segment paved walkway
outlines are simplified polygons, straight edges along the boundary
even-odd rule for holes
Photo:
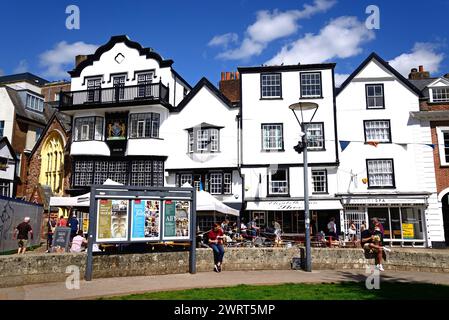
[[[28,285],[19,287],[7,288],[0,288],[0,300],[13,299],[21,300],[25,299],[44,300],[91,299],[107,296],[122,295],[155,291],[165,291],[198,288],[232,286],[242,284],[250,284],[255,285],[289,283],[326,283],[348,281],[360,282],[365,280],[367,276],[362,270],[341,270],[337,271],[321,270],[308,273],[302,271],[286,270],[278,271],[224,271],[219,274],[212,272],[208,272],[193,274],[180,274],[153,276],[95,279],[90,282],[80,281],[80,289],[68,290],[64,283],[55,283]],[[435,273],[400,272],[387,271],[381,274],[381,281],[415,282],[441,284],[449,285],[449,274]]]

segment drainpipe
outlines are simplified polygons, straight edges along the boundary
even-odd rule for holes
[[[242,193],[242,206],[240,210],[240,214],[237,221],[238,232],[240,233],[241,231],[241,217],[244,211],[244,207],[245,207],[244,203],[245,195],[245,179],[241,171],[241,161],[242,163],[241,154],[241,132],[242,134],[241,125],[241,113],[239,112],[240,113],[236,116],[237,126],[237,164],[238,172],[242,182],[242,187],[241,185],[242,190],[241,195]]]

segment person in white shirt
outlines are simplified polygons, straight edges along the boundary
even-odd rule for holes
[[[83,237],[83,231],[81,230],[79,230],[77,236],[76,236],[73,238],[71,247],[70,252],[75,252],[73,253],[81,252],[82,246],[87,244],[88,241]]]

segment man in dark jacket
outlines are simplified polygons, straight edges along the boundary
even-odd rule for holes
[[[24,254],[27,247],[28,237],[29,233],[32,241],[33,237],[33,233],[32,228],[29,222],[30,222],[30,218],[29,217],[25,217],[23,222],[18,225],[15,230],[13,236],[13,240],[14,238],[15,240],[17,236],[18,244],[18,254]]]
[[[74,213],[68,222],[68,225],[71,229],[71,233],[70,242],[77,234],[78,230],[79,222],[77,218],[75,213]]]

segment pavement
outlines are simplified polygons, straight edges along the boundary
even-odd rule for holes
[[[242,284],[251,285],[262,285],[292,283],[323,283],[356,282],[365,281],[369,275],[362,270],[320,270],[309,273],[296,270],[242,271],[224,271],[220,273],[206,272],[194,274],[179,274],[131,277],[94,279],[89,282],[81,280],[78,289],[67,289],[66,282],[27,285],[18,287],[0,288],[0,300],[78,300],[95,299],[101,297],[118,296],[136,293],[179,290],[195,288],[205,288],[231,286]],[[413,282],[449,285],[449,274],[441,273],[409,272],[387,271],[381,274],[381,281],[406,282]]]

